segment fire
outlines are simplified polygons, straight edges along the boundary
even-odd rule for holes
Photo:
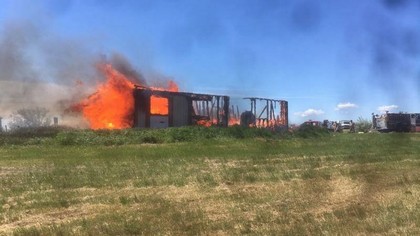
[[[98,86],[96,92],[78,104],[73,107],[79,107],[84,117],[88,122],[91,129],[120,129],[129,128],[133,126],[134,103],[133,91],[135,84],[126,77],[126,76],[115,69],[109,64],[104,64],[99,66],[100,71],[105,75],[106,81]],[[168,115],[168,99],[163,97],[151,96],[151,114]],[[149,87],[153,90],[167,90],[175,92],[178,91],[178,87],[173,81],[169,81],[168,89],[157,87]]]
[[[160,115],[168,115],[168,99],[166,98],[160,97],[153,95],[151,97],[151,108],[150,112],[151,114]]]
[[[122,129],[131,127],[133,122],[132,115],[134,111],[134,103],[133,92],[134,84],[130,81],[122,74],[115,70],[112,66],[107,64],[99,67],[101,71],[106,77],[106,82],[98,86],[97,91],[82,102],[82,111],[84,118],[89,122],[91,129]]]
[[[235,117],[230,117],[229,120],[228,126],[229,124],[229,126],[238,125],[240,124],[240,119],[239,119]]]
[[[197,125],[208,127],[212,126],[213,123],[209,120],[199,120],[198,122],[197,120]]]
[[[217,119],[213,119],[209,120],[203,119],[204,120],[199,120],[195,123],[197,123],[197,125],[208,127],[212,126],[213,124],[217,124]],[[228,126],[240,125],[240,120],[234,117],[230,117],[228,121]]]
[[[151,98],[151,103],[150,107],[151,107],[150,113],[152,114],[159,115],[168,115],[169,111],[168,104],[168,99],[163,97],[152,95]],[[164,90],[173,92],[177,92],[180,90],[179,89],[175,82],[169,80],[168,85],[168,89],[165,89],[157,87],[151,87],[151,89],[156,90],[160,90],[160,91]]]

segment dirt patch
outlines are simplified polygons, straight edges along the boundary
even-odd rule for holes
[[[9,167],[0,167],[0,176],[4,176],[18,174],[22,173],[24,170],[23,168]]]
[[[319,214],[327,212],[331,212],[337,209],[343,208],[349,205],[359,201],[365,184],[345,177],[338,177],[330,181],[326,182],[326,188],[327,190],[324,198],[320,199],[319,205],[314,211],[315,214]]]
[[[20,219],[11,223],[1,225],[0,229],[0,233],[10,234],[16,229],[20,227],[28,228],[32,227],[36,227],[47,226],[55,224],[65,223],[84,218],[89,218],[93,217],[97,215],[103,210],[110,208],[111,207],[106,205],[100,204],[84,204],[72,206],[66,209],[57,209],[43,213],[31,215],[30,213],[24,213],[19,217]]]

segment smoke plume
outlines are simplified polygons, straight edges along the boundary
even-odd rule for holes
[[[94,51],[87,46],[88,43],[81,40],[62,37],[44,27],[25,21],[14,21],[6,24],[0,33],[0,116],[5,117],[19,109],[25,108],[38,107],[46,108],[54,115],[70,117],[74,121],[74,115],[78,116],[81,114],[70,112],[73,106],[94,92],[98,84],[105,80],[105,76],[98,65],[109,64],[134,84],[148,86],[145,77],[140,71],[135,69],[123,55],[115,53],[108,57]],[[148,76],[154,81],[150,86],[168,87],[168,82],[171,78],[155,71]],[[77,124],[84,122],[76,119]],[[70,125],[76,125],[73,121]]]
[[[44,27],[27,21],[14,21],[4,24],[0,31],[0,116],[7,118],[11,114],[17,110],[23,108],[40,107],[48,109],[53,116],[63,116],[66,109],[72,103],[79,100],[91,91],[91,86],[102,79],[96,71],[94,65],[99,60],[99,56],[90,50],[80,40],[63,38]]]
[[[416,1],[404,0],[382,0],[385,12],[370,15],[368,22],[372,22],[373,24],[366,23],[370,38],[370,55],[371,59],[370,63],[372,75],[370,81],[373,88],[377,88],[388,94],[389,98],[393,101],[403,104],[407,104],[408,100],[416,100],[416,94],[420,92],[418,76],[420,72],[420,64],[418,63],[420,58],[420,32],[418,29],[418,22],[414,22],[408,18],[399,17],[406,14],[410,15],[414,12],[420,13],[420,9],[416,7]],[[407,97],[408,94],[414,95],[411,97]]]
[[[126,58],[122,55],[118,53],[114,53],[111,57],[110,62],[114,68],[124,75],[125,75],[127,79],[136,84],[147,85],[144,76],[139,71],[135,70]]]

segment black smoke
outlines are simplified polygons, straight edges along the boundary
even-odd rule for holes
[[[124,75],[131,81],[136,84],[143,85],[147,85],[144,77],[141,72],[133,68],[133,67],[130,63],[124,56],[119,53],[113,53],[110,59],[110,62],[115,69]]]
[[[420,67],[420,29],[418,23],[410,20],[406,20],[407,16],[412,16],[413,12],[417,12],[420,16],[420,9],[413,8],[415,1],[405,0],[399,1],[395,0],[382,1],[385,10],[373,12],[365,19],[366,24],[365,29],[368,37],[367,52],[370,58],[369,64],[370,72],[369,80],[371,88],[379,90],[388,94],[390,99],[402,105],[407,104],[407,94],[420,93],[419,81]]]
[[[409,0],[382,0],[383,5],[388,8],[391,9],[399,9],[407,6]]]
[[[293,6],[292,11],[291,17],[292,27],[297,30],[304,31],[309,31],[317,28],[320,24],[322,16],[321,11],[319,4],[319,3],[312,1],[303,1],[299,3],[298,3]]]

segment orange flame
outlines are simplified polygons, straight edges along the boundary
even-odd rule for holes
[[[150,112],[151,114],[160,115],[168,115],[168,99],[166,98],[161,97],[153,95],[151,97],[150,103],[151,101],[151,108]]]
[[[212,126],[214,124],[209,120],[199,120],[198,122],[197,120],[197,125],[208,127]],[[216,123],[215,120],[214,123]]]
[[[155,96],[157,95],[152,95],[151,98],[151,103],[150,107],[151,107],[150,113],[152,114],[159,115],[168,115],[168,109],[169,111],[168,104],[168,99],[163,97]],[[164,90],[173,92],[177,92],[180,90],[179,89],[175,82],[169,80],[168,85],[168,89],[165,89],[157,87],[150,87],[152,88],[150,89],[163,91]]]
[[[105,83],[99,85],[96,92],[74,107],[80,107],[83,116],[88,122],[91,129],[120,129],[129,128],[133,126],[134,103],[133,91],[135,84],[129,80],[121,73],[116,70],[109,64],[99,66],[100,71],[105,75],[106,79]],[[168,115],[168,99],[155,96],[151,96],[151,113],[155,114]],[[169,81],[169,91],[178,91],[178,86],[173,81]],[[166,89],[155,87],[150,88],[154,90],[164,90]]]
[[[133,92],[134,84],[131,82],[123,75],[117,71],[110,65],[101,65],[99,68],[106,77],[106,82],[98,87],[96,92],[82,102],[82,113],[89,123],[92,129],[122,129],[131,127],[133,122],[132,116],[134,109],[134,103]]]
[[[239,125],[240,123],[240,119],[239,119],[235,117],[230,117],[228,123],[229,126]]]

